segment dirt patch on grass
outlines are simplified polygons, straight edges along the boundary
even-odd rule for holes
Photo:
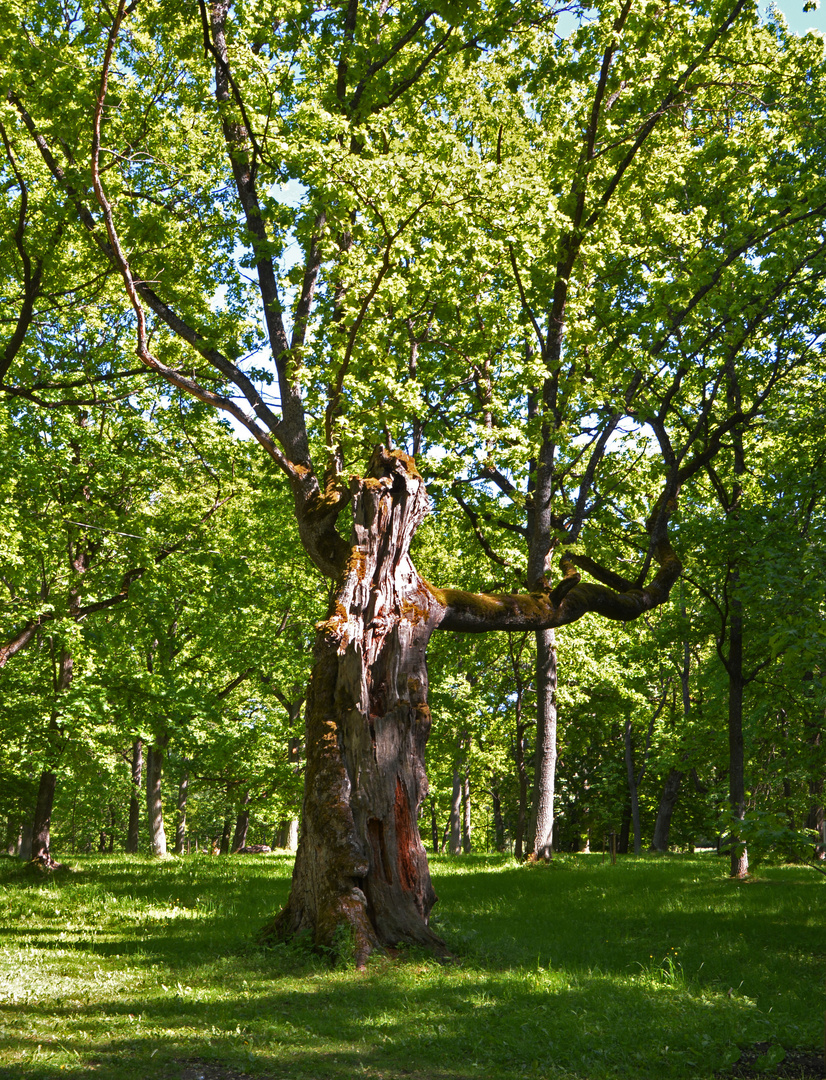
[[[752,1078],[756,1077],[777,1078],[777,1080],[826,1080],[826,1062],[823,1051],[818,1052],[810,1049],[786,1049],[782,1051],[782,1058],[775,1060],[780,1056],[781,1050],[776,1044],[766,1043],[758,1043],[750,1047],[743,1049],[739,1061],[729,1068],[718,1073],[719,1077],[734,1078]]]
[[[230,1067],[195,1060],[180,1064],[181,1071],[178,1075],[181,1080],[254,1080],[248,1074],[240,1072]]]

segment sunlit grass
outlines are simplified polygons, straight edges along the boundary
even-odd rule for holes
[[[10,860],[0,861],[0,1077],[98,1076],[115,1078],[178,1077],[187,1060],[208,1060],[273,1080],[337,1080],[353,1076],[397,1078],[634,1077],[708,1077],[737,1057],[737,1047],[759,1042],[815,1047],[822,1039],[826,879],[804,869],[781,867],[762,871],[760,879],[741,884],[727,881],[725,864],[711,856],[605,861],[599,855],[561,858],[548,866],[526,867],[498,855],[433,859],[438,925],[459,959],[446,967],[415,953],[397,961],[376,957],[365,972],[329,964],[294,946],[263,950],[253,944],[256,931],[287,896],[291,866],[287,856],[196,857],[162,861],[89,856],[75,861],[76,872],[43,880],[24,873]]]

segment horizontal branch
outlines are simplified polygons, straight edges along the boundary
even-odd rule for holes
[[[670,544],[662,519],[669,517],[674,505],[673,499],[666,510],[656,509],[649,520],[649,529],[655,537],[654,555],[659,568],[647,586],[637,587],[621,577],[603,569],[586,557],[563,555],[560,564],[563,576],[554,588],[525,594],[479,594],[453,589],[441,589],[428,584],[428,589],[445,611],[438,625],[440,629],[459,632],[483,632],[497,630],[523,631],[553,628],[571,623],[590,613],[616,621],[629,622],[666,602],[673,586],[682,573],[682,564]],[[576,564],[589,569],[617,587],[582,581],[576,569]]]

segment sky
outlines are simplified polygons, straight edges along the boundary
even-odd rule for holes
[[[822,4],[817,11],[803,12],[804,0],[775,0],[775,5],[784,15],[790,29],[797,34],[804,34],[810,29],[814,29],[826,35],[826,4]],[[767,9],[768,4],[761,2],[760,7],[763,12]]]

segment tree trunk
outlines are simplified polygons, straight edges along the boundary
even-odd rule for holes
[[[818,833],[818,840],[815,845],[814,858],[819,861],[826,861],[826,816],[823,803],[823,781],[810,783],[810,794],[816,799],[811,805],[807,816],[806,827]]]
[[[653,836],[649,851],[668,852],[671,820],[684,775],[679,769],[672,768],[664,784],[654,828]]]
[[[22,828],[20,823],[15,819],[10,818],[7,822],[6,839],[6,851],[9,856],[18,856],[22,843]]]
[[[619,854],[628,854],[631,829],[632,811],[631,801],[629,796],[624,806],[619,836],[616,851]]]
[[[21,838],[18,853],[18,857],[24,861],[30,861],[32,857],[33,839],[33,830],[32,825],[24,822],[21,831]]]
[[[174,851],[176,855],[183,855],[186,836],[186,814],[188,794],[189,775],[188,771],[184,771],[181,777],[179,784],[177,806],[176,835]]]
[[[633,833],[634,855],[640,855],[642,847],[639,801],[633,753],[632,724],[630,718],[626,720],[624,736],[625,759],[631,809],[631,816],[633,827]]]
[[[465,854],[469,854],[472,849],[471,797],[470,791],[469,767],[467,761],[464,766],[464,773],[462,789],[462,808],[463,812],[462,837],[462,849]]]
[[[249,824],[249,804],[251,796],[248,789],[244,795],[242,802],[242,806],[237,816],[235,826],[231,847],[231,852],[234,853],[246,845],[246,840]]]
[[[296,851],[298,843],[299,826],[299,822],[297,818],[283,819],[279,825],[275,846],[290,851]]]
[[[553,838],[555,777],[557,750],[557,709],[556,705],[557,669],[555,634],[553,629],[536,631],[537,657],[537,738],[534,782],[529,842],[530,858],[548,860],[552,857]]]
[[[156,856],[164,856],[168,853],[163,818],[162,793],[162,777],[165,742],[157,742],[148,749],[146,761],[146,788],[147,818],[150,836],[150,852]]]
[[[344,577],[334,593],[329,618],[320,625],[306,709],[306,778],[300,837],[289,900],[283,912],[264,931],[264,936],[288,936],[308,930],[318,945],[335,946],[338,927],[345,926],[352,937],[359,966],[373,949],[405,943],[419,944],[445,955],[446,947],[428,926],[429,913],[436,900],[417,823],[419,807],[428,790],[423,756],[432,721],[427,702],[426,646],[445,609],[416,571],[408,555],[410,542],[428,507],[426,491],[412,460],[402,453],[377,448],[368,478],[350,480],[354,501],[351,552]]]
[[[141,738],[135,738],[132,750],[131,773],[131,791],[128,830],[125,851],[129,854],[138,854],[140,838],[140,791],[143,765],[142,742]]]
[[[819,839],[815,846],[814,858],[819,861],[826,861],[826,815],[824,811],[824,782],[821,765],[819,771],[820,775],[810,780],[808,787],[810,799],[810,803],[806,821],[806,827],[817,832]],[[811,734],[807,740],[815,752],[818,761],[822,763],[822,756],[818,751],[822,743],[822,733],[813,718],[804,716],[804,724],[807,729],[811,729]]]
[[[731,862],[730,876],[734,878],[744,878],[748,872],[748,854],[745,845],[739,842],[737,822],[745,819],[745,762],[743,728],[743,694],[744,688],[743,665],[743,625],[742,602],[733,595],[730,606],[730,617],[728,671],[729,706],[728,710],[730,763],[729,778],[729,795],[732,817],[730,858]],[[730,575],[731,586],[736,589],[738,576],[736,569]]]
[[[461,776],[458,766],[455,766],[453,772],[452,795],[450,817],[450,831],[449,854],[457,855],[461,853],[461,819],[462,785]]]
[[[514,852],[515,857],[521,860],[524,855],[525,832],[528,822],[528,776],[525,758],[525,733],[526,727],[521,706],[521,697],[517,690],[517,705],[515,750],[516,768],[518,783],[518,802]]]
[[[39,862],[49,867],[52,863],[50,852],[50,824],[56,788],[56,774],[50,770],[44,770],[40,778],[32,829],[30,860]]]
[[[225,817],[218,850],[220,855],[228,855],[230,851],[230,842],[233,825],[231,814],[228,812]]]
[[[492,810],[494,829],[494,846],[496,851],[500,853],[506,851],[505,830],[501,806],[501,799],[499,789],[498,780],[491,785]]]
[[[31,860],[40,862],[46,867],[51,868],[57,865],[51,857],[50,846],[50,825],[56,789],[56,774],[48,768],[41,773],[32,828]],[[49,726],[50,739],[59,731],[58,716],[58,695],[66,691],[71,684],[73,672],[73,662],[71,654],[65,649],[61,648],[57,665],[57,673],[54,682],[54,701]]]
[[[434,855],[439,854],[439,836],[437,812],[435,802],[431,795],[430,802],[431,830],[431,838]]]

